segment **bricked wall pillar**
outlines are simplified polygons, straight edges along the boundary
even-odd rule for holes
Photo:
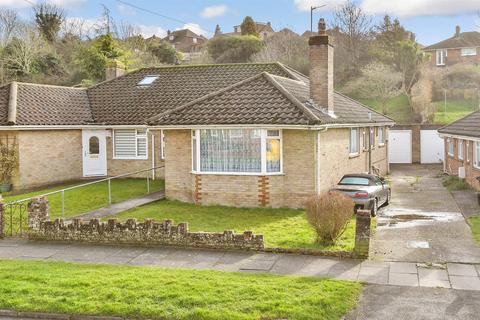
[[[200,175],[195,175],[195,180],[194,199],[195,203],[200,204],[202,203],[202,176]]]
[[[370,210],[358,210],[356,216],[356,222],[355,245],[355,252],[357,256],[362,257],[368,257],[371,232],[371,214]]]
[[[3,239],[4,237],[4,231],[5,213],[5,208],[3,199],[1,195],[0,196],[0,239]]]
[[[38,230],[40,226],[41,222],[50,220],[49,211],[49,202],[47,197],[38,197],[31,199],[28,203],[28,221],[29,229],[33,229]]]
[[[264,207],[268,206],[270,202],[269,183],[269,177],[267,176],[259,176],[258,179],[258,202],[259,206]]]

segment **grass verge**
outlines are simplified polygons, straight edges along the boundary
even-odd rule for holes
[[[73,314],[102,315],[157,319],[339,319],[356,305],[361,289],[360,283],[324,279],[261,274],[229,273],[216,271],[171,269],[125,266],[90,265],[52,262],[12,261],[0,261],[0,309],[9,309],[21,311],[51,312]]]
[[[472,231],[473,237],[477,244],[480,245],[480,216],[475,216],[468,218],[468,221]]]
[[[323,245],[316,243],[314,230],[307,221],[305,211],[301,210],[260,208],[239,208],[220,206],[201,206],[188,203],[167,200],[154,203],[133,209],[122,213],[114,217],[123,220],[130,218],[135,218],[139,220],[152,219],[159,221],[170,219],[176,222],[188,222],[190,231],[222,232],[226,230],[233,230],[240,232],[251,230],[258,234],[263,234],[266,247],[275,248],[300,249],[311,249],[331,251],[352,251],[354,247],[355,229],[355,219],[353,218],[349,223],[346,230],[334,245]]]

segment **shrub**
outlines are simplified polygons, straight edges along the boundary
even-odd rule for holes
[[[330,244],[335,242],[344,232],[353,214],[354,207],[354,203],[352,199],[338,192],[329,192],[323,194],[310,197],[307,201],[307,218],[309,222],[313,227],[317,234],[317,242],[325,244]]]
[[[10,146],[8,139],[4,142],[0,140],[0,183],[11,183],[14,171],[17,165],[17,154],[15,146],[16,145],[15,140]]]

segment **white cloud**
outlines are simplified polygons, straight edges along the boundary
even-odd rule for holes
[[[387,1],[381,0],[363,0],[361,7],[367,12],[374,14],[383,14],[388,13],[397,16],[449,16],[466,13],[475,13],[480,7],[480,1],[476,0],[406,0],[391,0]]]
[[[0,0],[0,7],[10,7],[17,8],[28,7],[37,2],[35,1],[30,1],[33,3],[31,4],[26,1],[10,0]]]
[[[183,27],[179,28],[177,28],[177,30],[186,29],[188,29],[199,35],[207,36],[209,32],[201,28],[199,24],[193,23],[186,23],[188,24],[184,24]]]
[[[166,30],[163,29],[163,28],[156,26],[152,26],[140,25],[138,26],[143,37],[148,38],[154,35],[162,38],[166,36],[167,34]]]
[[[40,1],[36,0],[27,0],[29,1],[21,0],[0,0],[0,7],[6,7],[19,8],[28,7],[36,4]],[[77,7],[86,3],[88,1],[86,0],[50,0],[49,3],[51,3],[63,8],[66,8]]]
[[[317,9],[317,11],[325,11],[330,10],[336,6],[340,4],[342,4],[347,0],[294,0],[294,2],[298,10],[303,11],[310,11],[311,6],[318,6],[327,5],[325,6]]]
[[[78,7],[84,4],[86,4],[87,0],[50,0],[49,2],[64,8]]]
[[[216,6],[211,6],[204,8],[205,9],[201,12],[201,16],[204,18],[212,18],[222,16],[226,13],[228,9],[226,5],[214,5]]]

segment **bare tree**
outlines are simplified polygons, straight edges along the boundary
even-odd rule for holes
[[[388,101],[392,98],[402,94],[401,86],[402,80],[402,74],[393,70],[392,68],[386,65],[378,63],[372,63],[362,68],[360,77],[354,80],[345,86],[344,90],[359,95],[363,98],[372,99],[378,101],[380,104],[384,114],[388,114]]]
[[[0,42],[3,47],[9,42],[11,38],[20,27],[22,23],[16,11],[9,9],[0,9]]]
[[[60,32],[63,38],[74,37],[81,39],[91,39],[93,32],[92,27],[93,29],[92,23],[82,18],[66,18],[62,24]]]

